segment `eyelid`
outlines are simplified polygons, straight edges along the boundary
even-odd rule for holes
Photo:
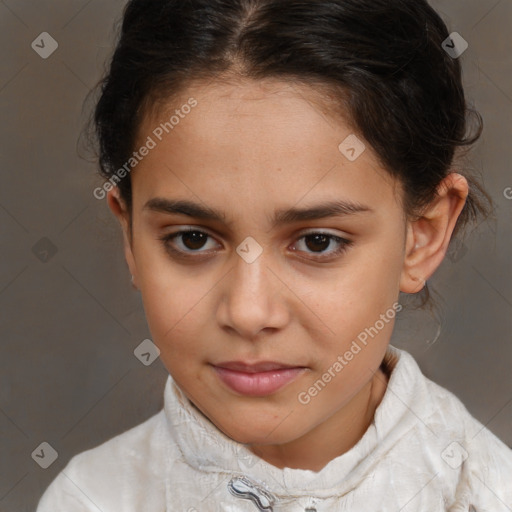
[[[171,241],[183,235],[191,232],[204,234],[209,238],[214,240],[218,243],[215,236],[207,229],[202,227],[192,225],[190,226],[182,225],[184,226],[179,226],[179,230],[169,233],[167,233],[157,237],[168,249],[173,251],[173,252],[185,255],[185,256],[194,254],[199,255],[203,254],[207,254],[211,251],[189,251],[187,252],[176,249],[169,247]]]
[[[330,260],[335,259],[349,248],[354,242],[337,233],[333,233],[328,230],[320,228],[310,228],[295,234],[293,239],[295,244],[308,236],[315,235],[326,236],[332,241],[339,244],[339,248],[328,252],[318,253],[310,252],[308,257],[300,257],[304,260],[315,261]],[[184,258],[199,259],[203,256],[207,256],[211,254],[212,250],[202,251],[185,251],[172,247],[170,242],[184,234],[192,232],[197,232],[203,234],[212,239],[216,240],[215,236],[209,232],[209,230],[200,226],[192,225],[187,226],[183,224],[177,231],[163,235],[157,238],[165,245],[167,250]],[[298,254],[304,252],[293,249],[294,254]]]
[[[314,228],[300,233],[296,238],[294,244],[308,236],[315,235],[326,236],[331,241],[333,241],[340,245],[337,249],[322,253],[306,252],[309,256],[307,257],[301,257],[301,259],[320,262],[322,261],[329,261],[337,258],[353,245],[353,241],[339,234],[335,234],[320,228]],[[302,253],[302,251],[293,251],[297,253]]]
[[[299,238],[305,236],[316,234],[326,235],[329,236],[341,238],[345,238],[343,237],[345,236],[338,232],[332,232],[328,229],[320,228],[307,228],[309,229],[299,231],[298,235],[295,235],[299,237]]]

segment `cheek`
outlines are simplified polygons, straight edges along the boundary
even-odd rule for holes
[[[147,279],[142,297],[148,325],[156,343],[172,350],[180,348],[183,344],[189,352],[194,345],[189,341],[202,331],[205,320],[208,316],[206,308],[208,308],[207,299],[208,289],[196,280],[184,279],[171,276],[168,280],[164,274],[157,278]]]
[[[295,282],[297,294],[303,298],[327,324],[350,326],[352,324],[360,324],[365,322],[374,321],[373,316],[377,318],[389,308],[397,299],[399,292],[399,283],[403,261],[403,256],[398,239],[396,244],[373,243],[356,249],[347,255],[341,266]]]
[[[309,279],[296,289],[297,294],[306,297],[304,301],[321,321],[315,321],[321,327],[321,331],[308,333],[315,343],[311,348],[313,357],[318,361],[321,367],[329,368],[336,360],[336,356],[347,354],[347,358],[351,358],[350,368],[344,371],[345,375],[349,373],[356,379],[370,368],[377,368],[392,334],[399,292],[399,282],[403,258],[400,245],[401,241],[398,237],[390,238],[383,237],[378,240],[358,249],[347,255],[342,266],[325,275],[321,281]]]
[[[140,250],[136,253],[138,273],[138,282],[143,302],[147,322],[155,342],[159,347],[164,346],[172,351],[178,348],[179,340],[183,340],[186,332],[189,337],[201,329],[202,323],[207,316],[205,312],[209,292],[215,284],[215,279],[208,278],[209,274],[204,272],[200,275],[190,267],[181,267],[172,262],[163,249],[150,240],[144,241],[141,236]],[[188,348],[194,344],[187,343]]]
[[[199,375],[198,370],[202,363],[209,358],[208,348],[203,341],[208,327],[204,325],[209,317],[205,308],[208,307],[205,299],[201,300],[201,292],[194,293],[193,289],[185,292],[178,282],[176,286],[170,285],[166,287],[153,288],[149,293],[143,296],[146,319],[153,341],[160,350],[160,357],[164,365],[183,389],[187,389],[190,379],[199,382]]]
[[[405,236],[401,223],[389,223],[394,226],[393,230],[387,227],[361,252],[357,266],[358,270],[357,281],[352,283],[357,288],[357,292],[360,297],[366,297],[379,303],[387,307],[390,299],[397,298],[399,291],[399,283],[404,261],[404,250]]]

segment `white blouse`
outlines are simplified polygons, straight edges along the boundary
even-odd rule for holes
[[[416,362],[407,352],[390,347],[387,356],[392,371],[386,392],[366,433],[352,449],[331,461],[319,472],[288,468],[280,469],[255,456],[244,446],[227,437],[192,405],[170,377],[166,383],[163,409],[145,422],[95,448],[74,456],[48,488],[38,504],[37,512],[201,512],[205,511],[244,512],[271,511],[324,512],[512,512],[512,450],[472,417],[455,396],[423,376]]]

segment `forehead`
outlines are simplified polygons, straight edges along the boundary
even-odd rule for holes
[[[324,99],[325,90],[319,91],[307,86],[273,81],[241,81],[192,85],[178,97],[151,112],[145,119],[139,134],[140,144],[149,136],[156,140],[156,146],[132,174],[134,186],[144,198],[166,195],[173,197],[178,190],[201,197],[216,197],[222,201],[223,194],[231,194],[231,202],[235,202],[233,192],[246,200],[245,206],[262,196],[275,202],[286,196],[289,202],[296,202],[307,195],[329,193],[334,200],[338,194],[350,194],[349,200],[362,203],[382,200],[385,196],[383,186],[393,195],[396,184],[389,174],[381,167],[372,149],[366,143],[364,151],[356,161],[350,161],[340,149],[340,144],[355,133],[348,119],[339,112],[333,110],[330,98]],[[165,130],[161,140],[155,139],[155,129],[163,128],[173,115],[180,120],[167,134]],[[181,109],[192,98],[198,104],[192,109]]]

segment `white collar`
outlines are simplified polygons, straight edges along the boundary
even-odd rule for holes
[[[186,463],[198,471],[245,476],[278,496],[310,496],[325,498],[342,495],[357,487],[363,478],[375,468],[384,453],[403,438],[405,433],[420,421],[427,419],[433,410],[424,377],[412,356],[405,351],[389,346],[385,359],[391,371],[387,390],[375,413],[373,422],[356,445],[347,452],[333,459],[319,472],[308,470],[275,467],[253,454],[243,445],[229,438],[195,408],[170,376],[164,391],[164,409],[170,434],[181,452]]]

